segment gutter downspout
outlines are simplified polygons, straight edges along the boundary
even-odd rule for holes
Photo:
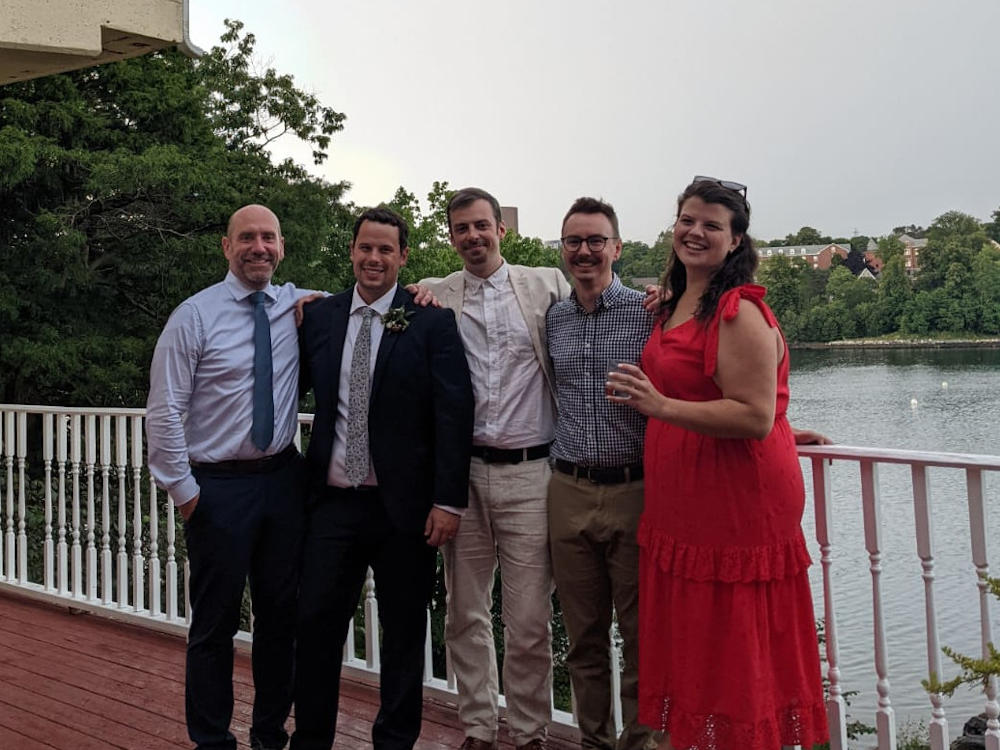
[[[191,58],[197,58],[202,56],[206,53],[192,42],[190,35],[189,12],[189,0],[183,0],[182,4],[183,24],[183,38],[178,47],[182,53]]]

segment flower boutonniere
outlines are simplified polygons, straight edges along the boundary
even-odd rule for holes
[[[413,315],[413,311],[406,311],[404,307],[400,306],[395,308],[390,308],[386,313],[381,316],[384,328],[388,333],[401,333],[406,330],[410,323],[408,318]]]

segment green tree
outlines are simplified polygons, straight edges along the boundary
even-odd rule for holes
[[[973,217],[958,211],[949,211],[935,219],[927,233],[927,246],[920,254],[920,271],[915,281],[919,289],[931,290],[945,285],[950,268],[956,264],[967,269],[971,268],[973,258],[978,254],[987,240],[986,235],[981,224]]]
[[[1000,243],[1000,207],[992,213],[992,221],[983,225],[984,230],[988,237],[995,242]]]
[[[814,228],[807,226],[803,226],[796,233],[787,235],[783,241],[783,245],[815,245],[828,244],[832,242],[832,237],[821,235],[819,231]]]
[[[867,251],[868,242],[871,238],[864,235],[856,235],[849,240],[850,248],[853,250],[863,254]]]
[[[878,335],[900,330],[901,320],[913,295],[912,285],[904,269],[904,262],[901,255],[894,255],[884,266],[879,276],[877,298],[874,316],[869,319],[866,329],[869,334]]]
[[[311,145],[315,161],[323,161],[331,135],[341,128],[344,117],[296,88],[291,79],[270,69],[251,74],[254,37],[230,21],[222,44],[195,62],[172,50],[69,74],[42,78],[0,88],[0,328],[5,333],[0,353],[0,398],[9,402],[138,407],[145,399],[152,346],[170,311],[189,294],[221,278],[226,267],[219,245],[229,214],[242,203],[259,202],[271,206],[281,219],[288,251],[279,276],[319,288],[335,288],[341,279],[340,256],[328,249],[350,220],[341,200],[347,184],[319,181],[291,162],[272,163],[266,147],[286,133]]]
[[[806,307],[803,292],[806,267],[802,259],[776,255],[761,263],[757,272],[757,282],[767,288],[767,302],[784,327],[789,317],[800,314]],[[785,330],[786,335],[790,335],[789,331]]]
[[[903,244],[896,235],[889,235],[878,238],[876,255],[886,264],[892,259],[896,257],[902,258],[905,248]]]
[[[975,303],[976,329],[979,333],[995,335],[1000,333],[1000,248],[986,244],[974,259],[972,266],[972,284]]]

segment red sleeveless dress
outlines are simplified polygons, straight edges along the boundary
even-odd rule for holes
[[[807,748],[828,738],[811,593],[807,576],[809,558],[800,524],[804,505],[804,487],[794,441],[787,419],[789,357],[787,350],[778,366],[776,410],[773,429],[764,440],[713,438],[650,418],[645,439],[645,508],[640,525],[639,720],[646,725],[668,732],[676,750],[773,750],[795,743]],[[746,284],[725,293],[708,325],[693,319],[670,330],[654,329],[642,356],[642,368],[658,390],[669,397],[693,401],[717,400],[723,396],[712,378],[716,368],[720,319],[733,320],[743,298],[756,304],[771,327],[779,325],[764,301],[765,288]]]

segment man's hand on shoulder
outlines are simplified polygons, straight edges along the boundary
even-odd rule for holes
[[[457,514],[451,513],[435,506],[430,512],[427,519],[424,532],[428,545],[438,547],[454,538],[457,534],[461,518]]]
[[[324,298],[326,295],[321,292],[315,292],[297,300],[294,309],[294,314],[295,322],[297,327],[301,326],[304,316],[304,306],[313,301]]]
[[[430,306],[441,307],[441,303],[429,288],[420,284],[410,284],[403,288],[414,296],[414,303],[422,307]]]

